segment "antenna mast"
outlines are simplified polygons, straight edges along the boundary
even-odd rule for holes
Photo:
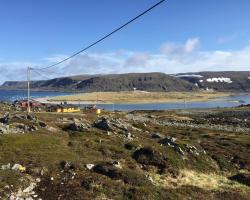
[[[27,69],[27,113],[29,114],[31,110],[30,107],[30,71],[33,69],[29,67]]]

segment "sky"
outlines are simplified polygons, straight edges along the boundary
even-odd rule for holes
[[[183,72],[214,71],[230,70],[235,71],[250,71],[250,0],[168,0],[149,13],[106,40],[78,56],[59,66],[39,73],[32,72],[32,79],[41,79],[80,74],[97,74],[143,72],[162,72],[170,74]],[[148,8],[159,1],[156,0],[33,0],[0,0],[0,83],[9,80],[26,80],[26,67],[43,67],[55,63],[90,44]]]

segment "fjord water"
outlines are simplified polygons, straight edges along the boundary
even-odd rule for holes
[[[236,94],[238,95],[233,95],[212,100],[210,100],[206,102],[198,102],[168,103],[154,103],[134,104],[99,104],[98,107],[107,110],[131,111],[136,110],[166,110],[181,109],[185,109],[206,108],[218,108],[233,107],[238,106],[242,104],[250,104],[250,94]]]
[[[27,91],[21,90],[0,90],[0,101],[12,101],[26,99],[27,97]],[[60,92],[50,92],[44,91],[32,91],[31,94],[31,98],[49,97],[55,96],[66,95],[70,94],[72,93]]]
[[[98,104],[98,108],[109,110],[131,111],[134,110],[162,110],[181,109],[204,108],[232,107],[237,106],[243,104],[250,104],[250,94],[238,94],[233,96],[224,97],[212,100],[205,102],[195,102],[163,103],[154,103],[132,104]],[[11,101],[23,99],[27,98],[27,91],[15,90],[0,90],[0,101]],[[48,97],[66,95],[72,94],[73,93],[61,92],[57,92],[37,91],[31,91],[31,98],[35,98]],[[86,104],[79,105],[82,107],[86,106]]]

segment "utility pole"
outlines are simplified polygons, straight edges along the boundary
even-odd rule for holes
[[[31,110],[30,107],[30,72],[32,68],[28,67],[27,70],[27,113],[29,114]]]

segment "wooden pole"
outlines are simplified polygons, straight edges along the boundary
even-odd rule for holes
[[[29,114],[31,110],[30,107],[30,72],[31,68],[29,66],[27,69],[27,113]]]

